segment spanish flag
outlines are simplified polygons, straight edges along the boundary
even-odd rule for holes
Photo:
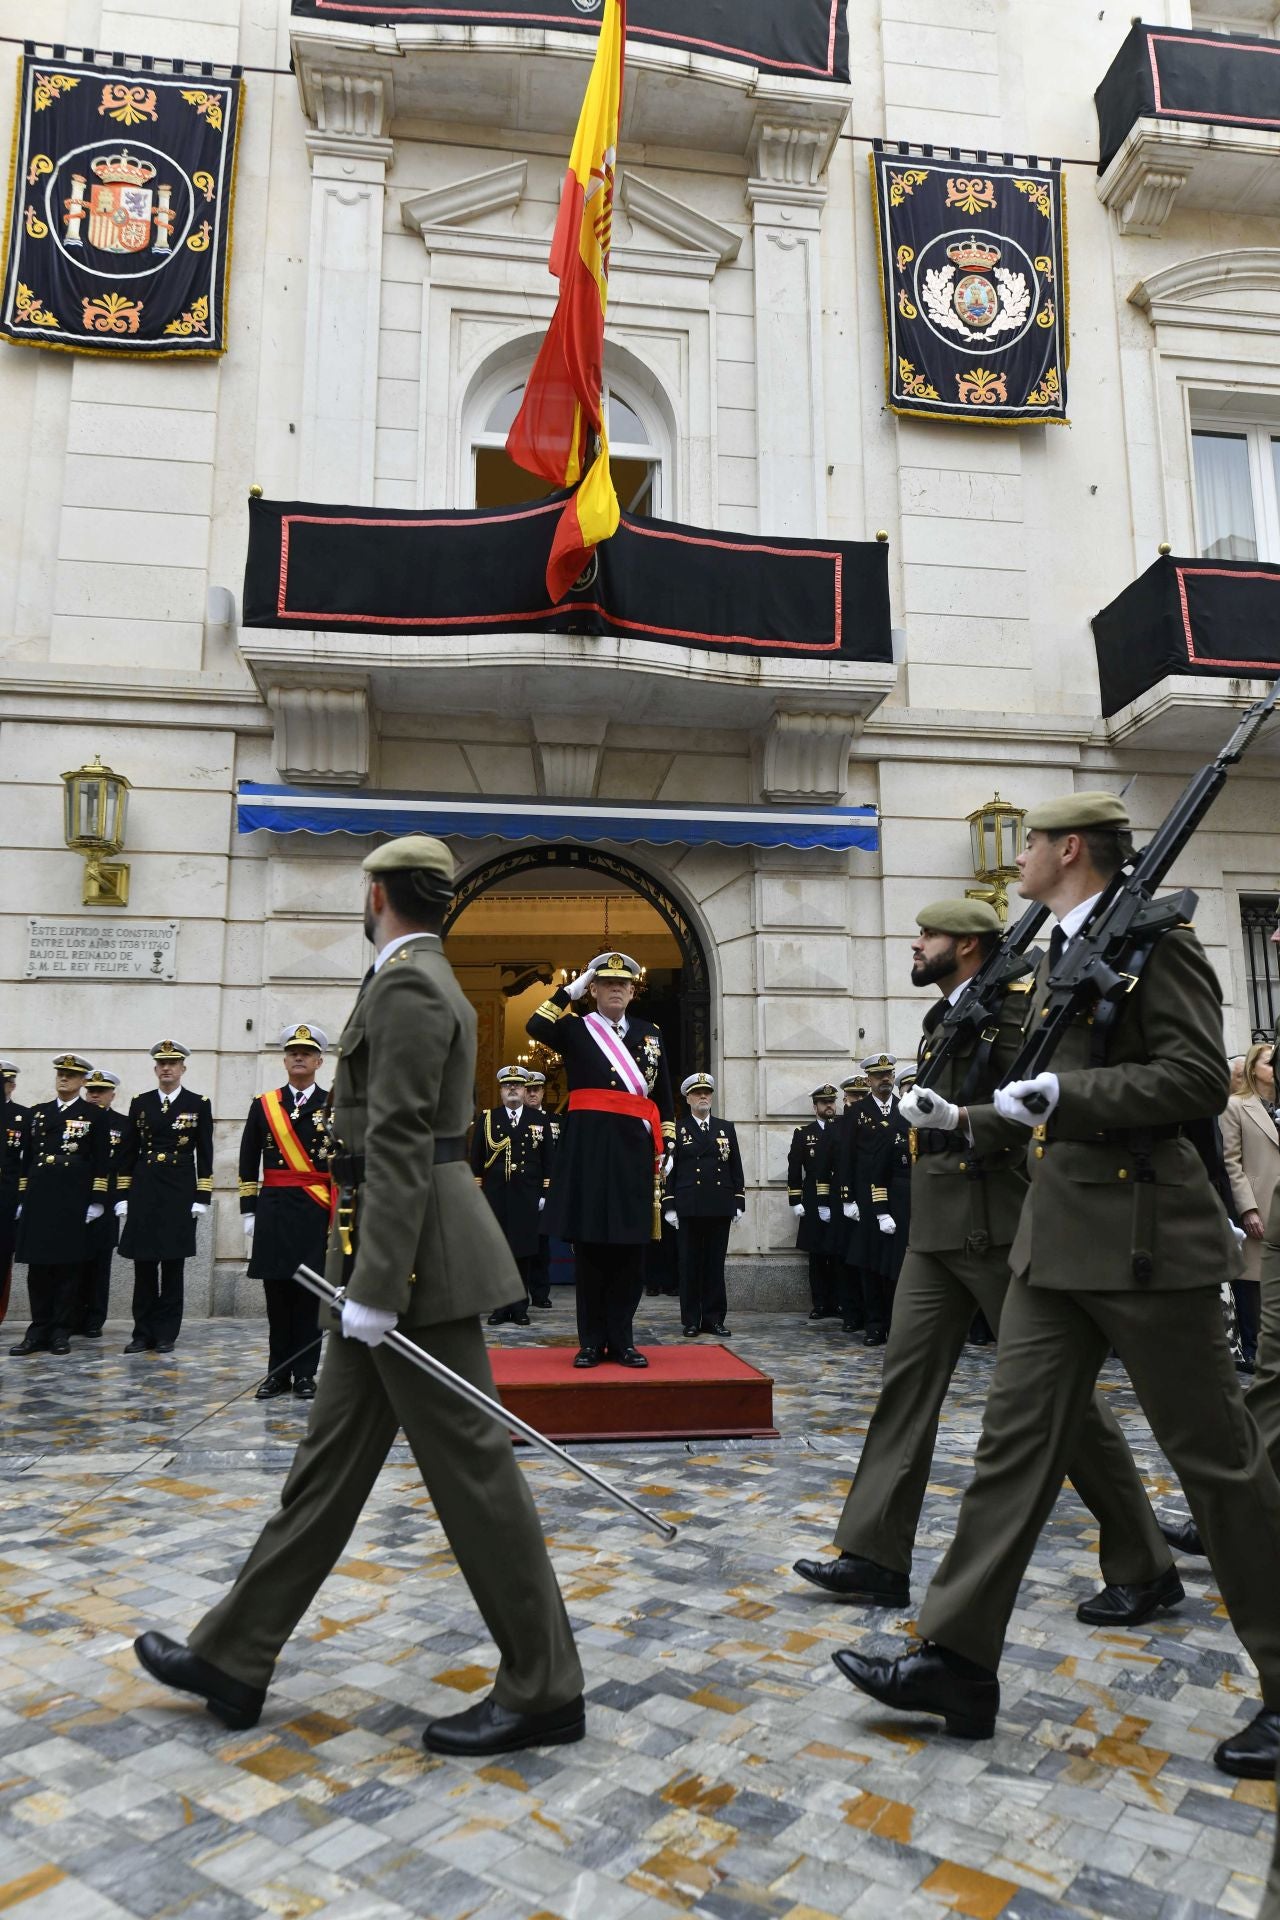
[[[603,364],[616,167],[622,105],[627,0],[606,0],[599,43],[573,147],[550,258],[550,269],[561,285],[556,312],[528,382],[522,406],[508,436],[507,451],[516,464],[551,481],[557,487],[576,487],[557,530],[546,575],[551,599],[560,601],[586,566],[593,548],[616,533],[621,515],[612,479],[603,404]],[[586,469],[592,433],[599,438],[599,453]]]

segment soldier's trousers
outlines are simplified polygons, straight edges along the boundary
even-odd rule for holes
[[[808,1256],[810,1292],[814,1309],[824,1314],[834,1314],[839,1311],[839,1299],[841,1268],[837,1258],[825,1252],[810,1251]]]
[[[978,1307],[997,1330],[1010,1278],[1007,1247],[979,1256],[962,1250],[927,1253],[909,1249],[899,1277],[879,1397],[834,1540],[841,1549],[907,1575],[911,1569],[914,1543],[931,1468],[941,1408]],[[1087,1404],[1066,1471],[1077,1493],[1098,1519],[1103,1580],[1120,1585],[1156,1580],[1172,1563],[1131,1454],[1115,1419],[1095,1395]]]
[[[544,1235],[539,1237],[538,1252],[530,1266],[527,1283],[530,1298],[535,1305],[545,1305],[550,1303],[551,1291],[551,1274],[550,1270],[551,1254],[549,1237]]]
[[[74,1319],[76,1331],[101,1330],[108,1315],[113,1249],[109,1246],[87,1259],[80,1270]]]
[[[449,1544],[500,1655],[494,1691],[498,1704],[518,1712],[548,1710],[577,1698],[583,1681],[574,1641],[531,1495],[506,1430],[394,1353],[334,1335],[329,1340],[305,1437],[298,1448],[277,1510],[265,1526],[235,1583],[188,1637],[191,1650],[249,1686],[268,1687],[278,1655],[345,1549],[398,1431],[402,1426]],[[478,1319],[411,1330],[414,1342],[494,1398],[494,1383]]]
[[[646,1246],[579,1242],[574,1244],[578,1336],[580,1347],[619,1355],[634,1344],[633,1317],[643,1294]]]
[[[731,1222],[726,1218],[690,1218],[682,1220],[678,1232],[678,1251],[682,1326],[695,1325],[705,1330],[725,1319],[727,1312],[725,1262]]]
[[[16,1224],[7,1208],[5,1214],[0,1217],[0,1324],[4,1321],[9,1303],[14,1249],[16,1242]]]
[[[28,1267],[28,1289],[31,1317],[25,1338],[31,1345],[44,1348],[68,1338],[73,1330],[80,1264],[33,1264]]]
[[[1280,1189],[1279,1185],[1274,1195],[1262,1249],[1260,1304],[1260,1327],[1257,1369],[1246,1403],[1260,1430],[1276,1473],[1280,1476]]]
[[[132,1302],[134,1338],[142,1340],[150,1347],[176,1343],[181,1328],[184,1302],[184,1259],[172,1259],[161,1261],[135,1261],[135,1279]]]
[[[956,1535],[925,1600],[918,1623],[921,1636],[993,1670],[998,1664],[1018,1587],[1077,1447],[1099,1370],[1113,1346],[1126,1369],[1156,1440],[1182,1484],[1235,1631],[1259,1671],[1263,1703],[1280,1712],[1280,1486],[1241,1393],[1225,1335],[1217,1285],[1182,1291],[1071,1292],[1031,1286],[1014,1276],[1003,1306],[997,1359],[971,1484],[962,1501]]]
[[[319,1300],[290,1276],[263,1279],[269,1330],[268,1374],[286,1384],[316,1378],[320,1359],[321,1337],[318,1328]]]

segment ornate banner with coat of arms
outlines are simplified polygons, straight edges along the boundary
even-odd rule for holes
[[[40,58],[29,46],[20,61],[11,196],[8,212],[0,335],[11,341],[69,351],[147,356],[218,355],[226,350],[226,309],[237,138],[243,85],[239,69],[215,69],[205,64],[145,60]]]
[[[885,142],[870,155],[885,314],[887,403],[895,413],[988,425],[1066,424],[1069,333],[1065,191],[1058,163],[991,164],[985,154],[961,156],[903,147],[891,152]]]

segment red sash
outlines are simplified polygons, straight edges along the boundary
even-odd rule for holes
[[[265,1171],[263,1186],[297,1186],[328,1214],[331,1210],[332,1185],[329,1175],[318,1170],[302,1143],[290,1118],[285,1112],[278,1090],[274,1089],[260,1096],[260,1101],[275,1143],[289,1170]]]
[[[591,1111],[615,1113],[637,1118],[649,1126],[654,1145],[655,1167],[660,1167],[663,1156],[663,1140],[661,1115],[655,1103],[647,1097],[609,1089],[582,1089],[569,1093],[568,1111]]]

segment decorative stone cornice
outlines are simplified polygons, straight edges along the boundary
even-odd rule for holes
[[[265,694],[275,727],[274,758],[282,780],[356,786],[366,785],[373,771],[371,747],[374,739],[368,685],[318,686],[267,684]]]
[[[1171,212],[1178,193],[1186,185],[1187,173],[1156,167],[1135,169],[1126,197],[1112,201],[1121,234],[1154,237],[1161,232]]]
[[[753,210],[770,206],[822,208],[827,196],[826,173],[838,128],[806,118],[788,119],[769,113],[757,117],[750,148],[751,175],[747,185],[747,199]]]
[[[1280,248],[1254,247],[1202,255],[1159,270],[1134,287],[1127,298],[1158,326],[1206,326],[1218,329],[1274,332],[1275,314],[1267,305],[1251,307],[1240,297],[1250,293],[1280,293]]]
[[[423,233],[428,229],[462,224],[520,205],[527,182],[528,164],[523,160],[477,174],[416,196],[402,204],[402,223],[412,231]]]
[[[857,719],[850,714],[784,713],[774,715],[763,737],[762,795],[767,802],[837,804],[846,792],[849,760],[857,728]]]
[[[619,198],[630,217],[692,252],[709,256],[720,266],[738,258],[744,239],[742,234],[715,221],[700,211],[629,170],[623,170]]]
[[[298,85],[304,112],[309,123],[306,144],[309,156],[328,155],[390,164],[395,154],[390,131],[395,104],[391,62],[361,51],[346,54],[340,47],[326,46],[316,50],[295,43]]]
[[[533,713],[532,721],[535,740],[534,757],[540,795],[547,798],[572,799],[592,799],[595,795],[608,720],[603,717],[558,715],[553,713]]]

